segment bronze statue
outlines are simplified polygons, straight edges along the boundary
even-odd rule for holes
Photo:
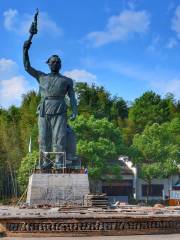
[[[53,55],[47,59],[47,63],[50,69],[50,73],[47,74],[35,69],[31,66],[28,53],[31,45],[33,36],[38,33],[37,26],[38,9],[34,17],[34,21],[30,28],[30,36],[28,40],[24,42],[23,51],[23,59],[25,70],[38,81],[39,85],[39,91],[41,96],[41,100],[38,109],[39,118],[38,119],[39,133],[39,137],[40,151],[45,153],[53,151],[56,152],[66,152],[67,159],[71,159],[75,153],[75,141],[72,130],[67,124],[67,106],[65,100],[65,96],[68,95],[69,96],[72,112],[71,120],[75,119],[77,114],[77,103],[75,97],[75,93],[73,87],[73,81],[69,78],[60,74],[61,64],[61,58],[57,55]],[[54,168],[59,169],[62,165],[62,158],[57,155]],[[45,156],[42,166],[44,168],[48,167],[48,162]],[[73,143],[73,147],[69,150],[69,146],[68,141],[70,138]],[[70,132],[72,137],[68,137]]]

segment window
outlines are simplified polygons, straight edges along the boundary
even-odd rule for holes
[[[133,194],[133,181],[131,180],[123,180],[119,182],[113,182],[110,184],[109,184],[105,182],[104,183],[102,187],[102,192],[107,194],[109,196],[132,196]]]
[[[156,197],[162,197],[162,193],[164,188],[164,185],[162,184],[151,184],[150,189],[149,196]],[[147,196],[147,189],[148,185],[147,184],[143,184],[142,187],[142,195],[143,197]]]

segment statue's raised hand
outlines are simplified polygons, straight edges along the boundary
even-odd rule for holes
[[[37,8],[35,15],[34,16],[34,20],[31,25],[29,31],[32,36],[36,34],[37,34],[38,31],[37,26],[37,19],[39,12],[39,11]]]

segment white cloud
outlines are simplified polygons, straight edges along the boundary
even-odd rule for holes
[[[15,32],[16,34],[23,35],[27,34],[31,25],[33,19],[33,15],[28,14],[26,13],[22,15],[20,15],[18,11],[15,9],[8,9],[8,10],[4,12],[4,26],[6,30]],[[38,29],[40,33],[44,32],[49,34],[53,36],[58,36],[62,34],[62,29],[49,17],[47,13],[43,12],[40,12],[40,15],[38,19]]]
[[[3,15],[4,15],[4,26],[7,30],[11,31],[13,28],[13,26],[16,21],[18,15],[18,11],[15,9],[10,9],[6,11],[5,11]]]
[[[129,7],[129,8],[134,10],[136,8],[137,4],[137,0],[128,0],[127,3],[127,4]]]
[[[106,62],[96,63],[96,67],[97,67],[102,70],[106,69],[107,70],[118,73],[121,77],[125,77],[129,79],[129,81],[142,81],[146,87],[148,89],[152,89],[152,90],[164,95],[165,94],[170,92],[174,94],[176,98],[180,98],[180,80],[175,76],[180,76],[180,72],[176,72],[166,69],[159,68],[154,67],[153,70],[142,65],[138,65],[120,62],[111,62],[110,61]]]
[[[170,79],[166,81],[161,80],[159,81],[152,82],[152,87],[154,87],[154,88],[159,90],[160,92],[164,94],[168,93],[172,93],[178,98],[180,98],[180,79]]]
[[[152,40],[150,44],[147,48],[147,52],[148,51],[152,53],[157,53],[157,52],[159,49],[160,38],[157,34],[157,36],[155,36]]]
[[[178,6],[175,11],[173,18],[172,17],[171,29],[176,32],[178,38],[180,38],[180,6]]]
[[[97,78],[96,75],[93,74],[85,70],[75,69],[73,70],[64,72],[64,75],[71,78],[77,82],[87,82],[89,84],[95,83],[97,82]]]
[[[31,88],[25,78],[18,73],[18,65],[13,60],[9,59],[1,58],[0,61],[0,106],[7,108],[8,107],[13,104],[18,105],[20,104],[22,95],[23,94],[30,90]]]
[[[62,34],[62,29],[49,17],[47,13],[43,12],[41,14],[40,12],[39,25],[39,29],[47,33],[53,34],[58,36]]]
[[[99,31],[91,32],[87,35],[86,39],[95,47],[101,46],[107,44],[111,42],[126,40],[135,34],[143,34],[147,32],[149,28],[150,22],[149,14],[145,11],[125,10],[118,14],[120,15],[109,17],[108,22],[104,31]]]
[[[166,46],[167,48],[171,49],[176,47],[178,43],[176,39],[172,38],[170,38]]]
[[[125,65],[121,65],[118,69],[119,73],[130,78],[146,82],[147,87],[148,87],[157,92],[164,95],[167,93],[172,93],[176,96],[174,97],[180,98],[180,80],[176,78],[175,77],[177,73],[172,72],[168,70],[154,68],[153,71],[149,69],[144,68],[143,66]]]
[[[22,94],[24,94],[28,89],[27,83],[23,76],[14,76],[14,77],[4,80],[0,80],[0,105],[4,107],[8,107],[11,105],[19,105],[22,99]]]
[[[13,60],[9,59],[1,58],[0,61],[0,79],[9,78],[15,75],[18,71],[18,65]]]

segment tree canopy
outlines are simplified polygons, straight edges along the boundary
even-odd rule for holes
[[[155,123],[150,126],[146,126],[143,132],[134,136],[133,143],[130,149],[132,158],[134,163],[139,167],[139,176],[143,179],[150,185],[153,178],[166,178],[173,175],[173,174],[177,174],[179,170],[178,166],[180,163],[180,150],[179,152],[180,146],[179,140],[180,132],[180,119],[173,119],[173,121],[162,124]]]
[[[122,137],[121,130],[112,123],[105,118],[101,119],[97,119],[93,116],[88,117],[88,118],[81,115],[73,122],[71,124],[76,134],[78,140],[77,145],[77,151],[79,156],[84,159],[84,163],[88,168],[89,174],[94,178],[100,178],[104,174],[111,174],[115,173],[116,175],[120,175],[120,168],[117,160],[117,164],[109,166],[110,160],[118,159],[119,154],[123,154],[124,148],[122,141]]]
[[[166,100],[168,99],[163,99],[157,94],[151,91],[147,92],[145,92],[142,96],[136,99],[135,100],[130,109],[129,114],[129,118],[134,124],[135,128],[135,132],[142,132],[146,125],[150,125],[154,123],[158,123],[160,124],[162,123],[170,120],[170,102]]]
[[[97,118],[102,118],[106,117],[109,120],[118,122],[118,120],[127,118],[128,114],[128,109],[127,104],[123,98],[115,96],[112,97],[110,93],[103,88],[105,87],[99,87],[94,85],[90,86],[86,83],[77,83],[75,87],[78,100],[78,110],[79,114],[82,114],[86,116],[94,115]]]

